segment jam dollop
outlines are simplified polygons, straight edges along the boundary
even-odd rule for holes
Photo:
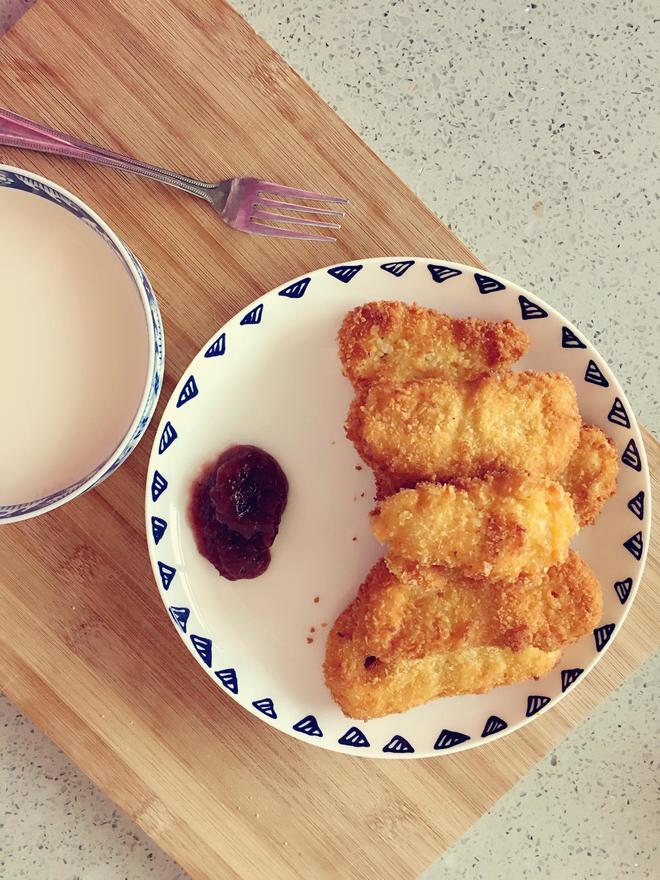
[[[207,466],[193,485],[190,507],[190,518],[199,552],[212,563],[221,575],[230,580],[256,578],[266,570],[270,562],[270,548],[277,535],[281,518],[287,502],[288,492],[288,481],[278,462],[269,454],[258,447],[247,445],[237,445],[225,450],[214,463]]]

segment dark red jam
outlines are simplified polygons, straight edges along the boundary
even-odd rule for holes
[[[280,521],[287,502],[288,483],[285,475],[275,458],[255,446],[241,445],[231,447],[221,454],[215,462],[206,468],[193,485],[190,509],[190,518],[199,552],[211,562],[222,576],[230,580],[256,578],[265,571],[270,561],[270,548],[278,532]]]

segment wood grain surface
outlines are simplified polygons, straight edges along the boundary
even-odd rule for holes
[[[656,529],[644,583],[625,626],[596,670],[556,707],[523,730],[472,752],[428,760],[378,763],[329,753],[281,735],[242,710],[203,674],[171,628],[152,578],[144,539],[143,496],[147,458],[163,401],[148,434],[127,463],[97,490],[45,517],[0,529],[0,686],[73,760],[195,878],[398,878],[411,878],[421,871],[657,647],[660,556]],[[35,170],[72,189],[102,215],[135,251],[151,278],[161,303],[167,339],[166,400],[181,371],[216,327],[262,292],[311,268],[347,259],[386,254],[424,254],[476,264],[475,257],[225,2],[98,0],[72,4],[41,1],[0,43],[0,105],[147,160],[208,178],[250,174],[347,195],[352,203],[339,241],[332,246],[247,237],[226,228],[204,204],[165,188],[107,170],[0,148],[0,160]],[[645,435],[657,494],[660,446]]]

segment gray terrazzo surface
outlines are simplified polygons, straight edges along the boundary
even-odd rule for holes
[[[657,251],[658,144],[660,140],[658,99],[660,9],[646,0],[501,1],[343,0],[234,0],[235,6],[482,258],[492,270],[522,284],[567,314],[596,343],[621,380],[640,419],[657,434],[660,428],[657,340],[660,264]],[[642,667],[426,872],[423,880],[519,880],[538,875],[550,880],[660,877],[658,771],[660,657]],[[5,699],[0,697],[0,878],[51,880],[180,880],[186,876]],[[0,0],[0,31],[27,5],[26,0]]]

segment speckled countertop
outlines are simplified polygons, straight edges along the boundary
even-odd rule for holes
[[[651,0],[397,0],[233,0],[235,6],[479,255],[491,269],[535,291],[573,319],[594,340],[623,383],[640,419],[658,435],[660,429],[657,329],[660,321],[657,216],[659,113],[654,91],[660,71],[660,12]],[[424,876],[424,880],[517,880],[540,875],[548,880],[660,878],[658,771],[660,657],[654,657],[618,689],[550,755],[491,809]],[[186,876],[6,700],[0,697],[0,879],[5,880],[181,880]],[[0,0],[0,31],[28,5],[31,0]]]

